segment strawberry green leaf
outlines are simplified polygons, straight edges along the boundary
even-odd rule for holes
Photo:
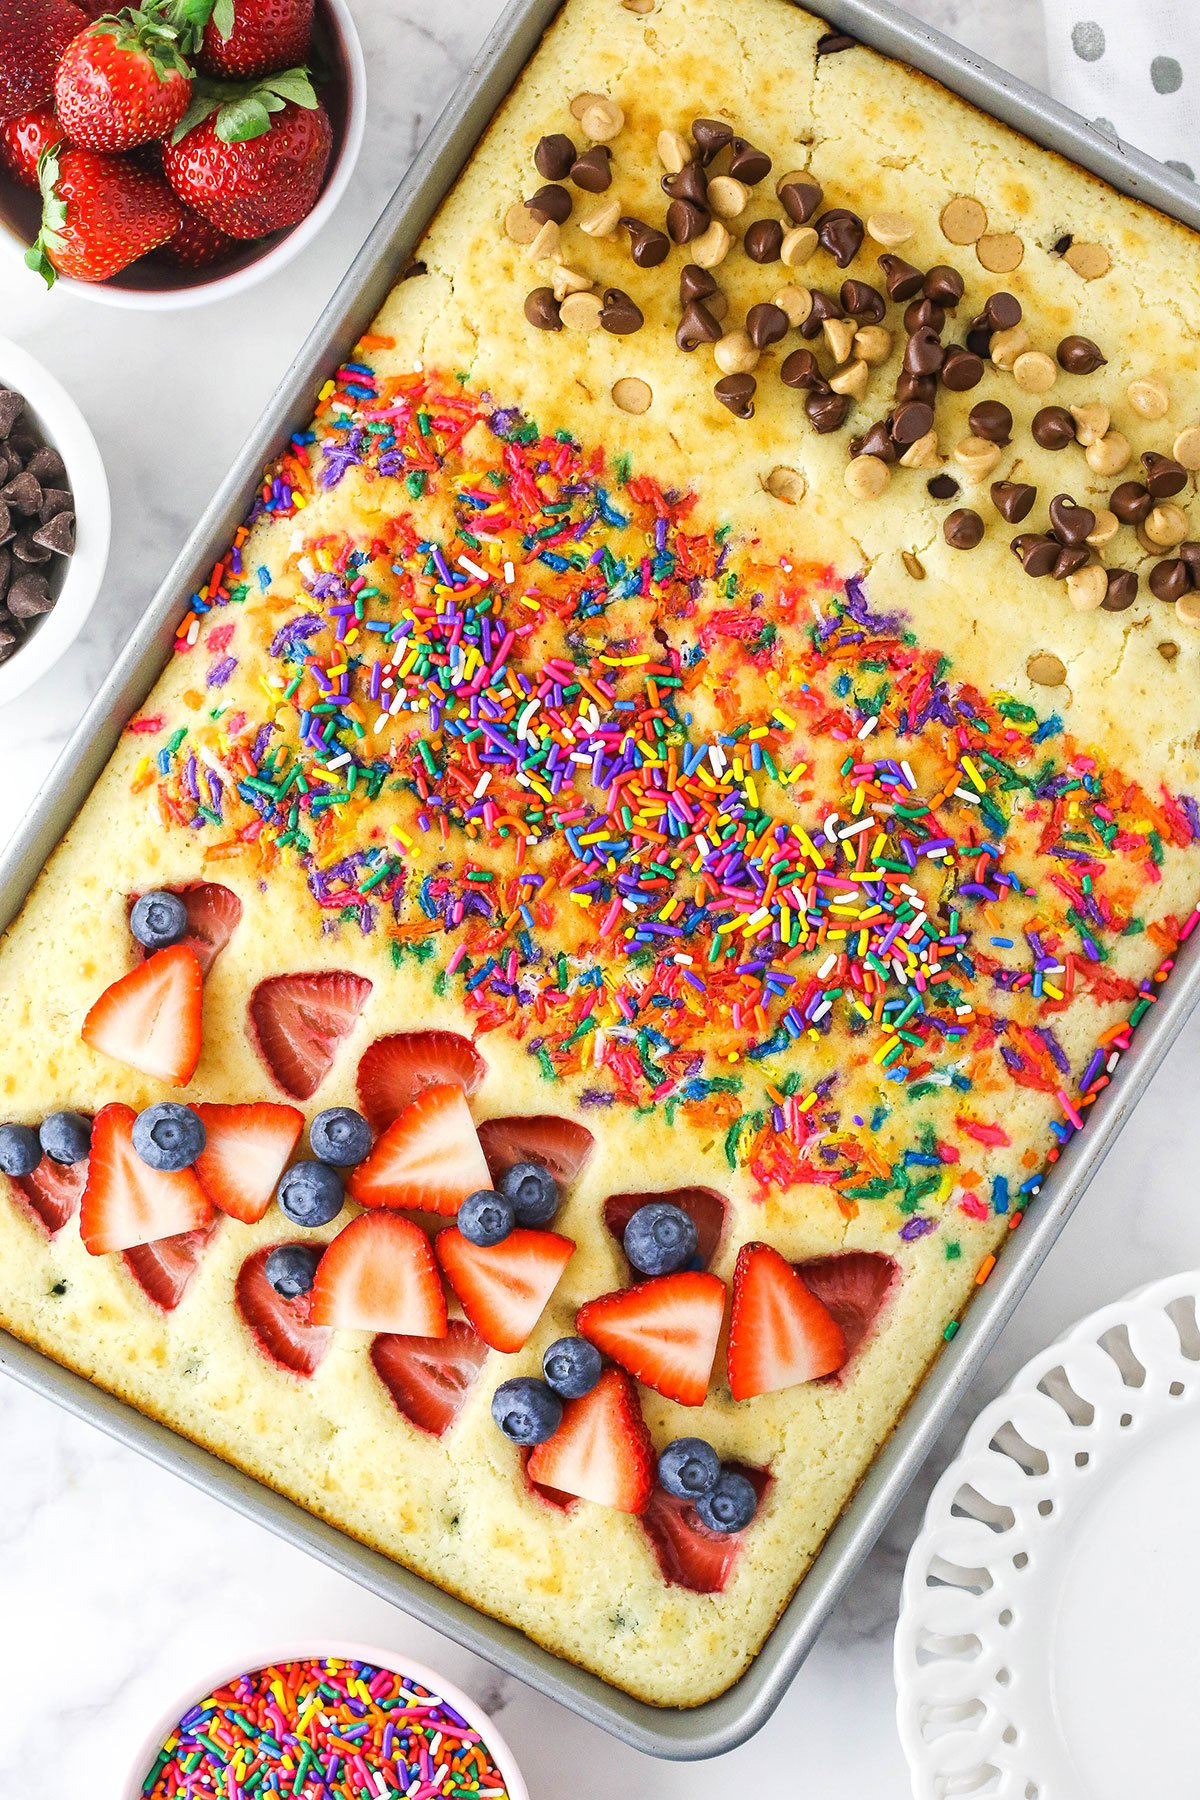
[[[49,146],[41,155],[38,165],[38,178],[43,200],[42,222],[38,237],[26,252],[25,261],[28,267],[41,276],[49,290],[57,279],[57,274],[49,258],[48,250],[61,248],[63,241],[62,233],[67,223],[67,206],[57,187],[60,170],[58,146]]]
[[[307,69],[294,68],[264,77],[262,85],[285,101],[289,101],[307,110],[314,110],[319,103]]]
[[[233,32],[235,21],[234,0],[215,0],[212,10],[212,20],[217,33],[224,42],[228,42]]]
[[[248,141],[266,134],[270,128],[270,115],[279,113],[288,102],[309,110],[315,109],[319,102],[307,70],[296,68],[263,77],[252,84],[202,79],[195,80],[188,109],[171,137],[176,144],[214,114],[218,114],[214,132],[221,141],[230,144]]]
[[[246,142],[266,135],[270,129],[270,113],[282,110],[283,102],[268,94],[254,93],[222,106],[218,114],[215,130],[217,138],[228,144]]]

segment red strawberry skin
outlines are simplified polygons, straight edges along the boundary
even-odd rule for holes
[[[686,1271],[654,1278],[632,1288],[595,1298],[579,1308],[576,1323],[578,1332],[644,1384],[685,1406],[701,1406],[705,1399],[724,1314],[725,1285],[717,1276],[706,1272]]]
[[[85,1249],[94,1256],[123,1251],[209,1227],[214,1219],[213,1209],[191,1168],[170,1174],[154,1171],[141,1161],[133,1148],[132,1129],[136,1115],[131,1108],[118,1102],[104,1106],[95,1117],[86,1183],[80,1205],[80,1233]]]
[[[844,1334],[830,1312],[820,1303],[793,1267],[778,1251],[763,1242],[743,1244],[735,1268],[728,1350],[729,1391],[737,1402],[831,1375],[844,1365],[847,1356]]]
[[[153,254],[156,262],[181,270],[194,270],[215,266],[228,261],[240,248],[238,242],[190,208],[184,207],[182,223],[176,233]]]
[[[56,65],[67,46],[88,24],[88,16],[68,0],[5,0],[0,7],[0,118],[8,118],[45,105],[52,98]]]
[[[210,1226],[126,1250],[122,1259],[128,1271],[151,1301],[162,1311],[171,1312],[177,1308],[198,1268],[216,1227],[216,1220]]]
[[[846,1251],[841,1253],[800,1262],[794,1266],[806,1287],[828,1311],[842,1332],[848,1359],[854,1354],[870,1331],[899,1274],[899,1265],[890,1257],[878,1252]]]
[[[488,1346],[511,1355],[523,1347],[549,1301],[575,1249],[574,1241],[554,1232],[518,1228],[498,1245],[484,1248],[470,1243],[454,1226],[438,1234],[435,1252],[449,1283],[473,1327]]]
[[[188,917],[188,933],[182,941],[195,951],[203,974],[207,975],[220,953],[228,944],[241,919],[243,905],[237,894],[223,884],[208,882],[197,882],[166,890],[175,894],[184,901]],[[164,256],[181,233],[177,233],[155,255]],[[135,939],[136,952],[143,961],[148,953]],[[140,896],[136,893],[129,896],[129,911]],[[211,230],[204,221],[198,221],[207,230]],[[185,219],[181,232],[188,227]]]
[[[37,1167],[27,1177],[9,1178],[9,1186],[22,1210],[37,1221],[49,1236],[53,1237],[75,1216],[85,1187],[87,1172],[87,1161],[68,1166],[60,1165],[44,1155]]]
[[[43,225],[43,247],[46,260],[58,274],[84,282],[104,282],[170,238],[179,226],[181,215],[178,202],[164,181],[128,162],[70,146],[57,152],[56,194],[66,210],[61,226]]]
[[[250,1000],[250,1030],[264,1063],[279,1086],[293,1098],[306,1101],[314,1095],[333,1064],[343,1039],[352,1031],[372,989],[370,980],[345,971],[335,970],[280,975],[261,982]]]
[[[21,185],[35,190],[38,185],[38,161],[44,150],[62,141],[64,135],[62,127],[51,109],[43,108],[32,112],[21,114],[0,123],[0,162]]]
[[[698,1593],[724,1592],[746,1533],[722,1534],[711,1532],[703,1525],[691,1503],[669,1495],[657,1486],[641,1519],[665,1580]],[[761,1500],[771,1478],[763,1471],[738,1463],[729,1465],[751,1480]]]
[[[423,1090],[380,1136],[367,1159],[352,1171],[348,1186],[353,1200],[367,1208],[398,1208],[454,1215],[468,1195],[488,1186],[488,1174],[463,1091],[455,1084],[442,1084]]]
[[[265,1264],[273,1246],[260,1248],[246,1260],[238,1274],[235,1289],[237,1308],[258,1347],[269,1360],[285,1371],[305,1377],[311,1376],[325,1356],[332,1341],[333,1331],[311,1324],[311,1292],[292,1299],[285,1299],[272,1288],[266,1276]]]
[[[232,30],[227,38],[222,37],[215,18],[206,27],[197,61],[206,74],[241,79],[283,70],[308,63],[313,30],[314,0],[235,0]]]
[[[471,1041],[460,1034],[441,1029],[397,1033],[376,1041],[365,1051],[358,1066],[357,1083],[360,1108],[375,1133],[382,1133],[419,1093],[430,1086],[456,1082],[468,1097],[476,1092],[486,1073],[486,1064]]]
[[[595,1141],[591,1132],[573,1120],[555,1115],[515,1115],[484,1120],[478,1127],[478,1135],[494,1182],[498,1183],[509,1168],[523,1161],[536,1162],[547,1168],[561,1185],[570,1185],[594,1151]]]
[[[526,1467],[531,1483],[633,1514],[644,1514],[654,1490],[655,1455],[631,1379],[620,1369],[608,1368],[589,1396],[565,1403],[562,1422],[553,1436],[533,1449]]]
[[[309,109],[288,101],[271,119],[270,129],[262,136],[230,145],[217,138],[214,117],[199,123],[177,143],[166,143],[163,155],[165,175],[178,198],[235,239],[252,240],[295,225],[312,211],[319,196],[333,147],[332,126],[323,105]]]
[[[439,1439],[454,1424],[488,1357],[488,1348],[465,1319],[450,1319],[444,1339],[380,1333],[371,1347],[371,1362],[399,1411],[420,1430]]]
[[[705,1268],[710,1266],[723,1234],[727,1211],[727,1202],[717,1191],[702,1186],[659,1192],[624,1193],[611,1196],[604,1204],[605,1225],[623,1248],[624,1231],[635,1212],[650,1202],[661,1201],[677,1206],[691,1218],[697,1229],[698,1244],[697,1253]],[[647,1279],[640,1271],[630,1269],[631,1279],[637,1284]]]
[[[177,57],[167,61],[147,53],[134,32],[101,21],[81,32],[65,49],[55,74],[55,102],[61,123],[74,145],[113,155],[165,136],[179,123],[188,107],[192,83]]]

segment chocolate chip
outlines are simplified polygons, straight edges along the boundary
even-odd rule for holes
[[[1200,589],[1200,542],[1188,541],[1179,545],[1177,554],[1187,567],[1192,587]]]
[[[71,556],[75,547],[75,515],[73,511],[65,510],[58,513],[32,533],[32,542],[47,551],[60,556]]]
[[[828,384],[812,351],[805,349],[798,349],[786,357],[780,368],[780,379],[789,387],[810,391],[827,390]]]
[[[1051,572],[1055,579],[1063,580],[1088,564],[1091,559],[1090,549],[1085,545],[1078,546],[1065,546],[1060,550]]]
[[[864,236],[863,222],[856,214],[846,208],[834,208],[820,215],[815,224],[819,242],[834,259],[838,266],[844,268],[852,261],[862,244]]]
[[[705,118],[698,118],[692,121],[690,132],[702,162],[706,165],[712,161],[726,145],[732,141],[734,134],[731,126],[722,121]]]
[[[723,334],[721,327],[701,301],[693,300],[686,305],[676,332],[676,343],[682,350],[690,352],[705,342],[716,342]]]
[[[937,377],[932,375],[919,375],[903,369],[897,377],[895,395],[897,403],[917,401],[932,407],[936,399],[937,389]]]
[[[570,171],[570,180],[582,190],[591,193],[605,192],[612,183],[611,152],[607,145],[596,144],[574,159]]]
[[[821,35],[818,39],[816,47],[817,58],[838,53],[856,47],[857,41],[847,34],[831,31]]]
[[[721,403],[740,419],[750,419],[754,413],[754,397],[757,385],[754,376],[748,373],[738,373],[720,378],[714,387],[714,394]]]
[[[525,206],[539,221],[551,220],[560,225],[566,222],[572,212],[573,200],[566,189],[555,185],[545,185],[525,202]]]
[[[0,663],[7,661],[20,645],[19,625],[0,609]]]
[[[869,455],[890,464],[897,462],[899,453],[886,421],[877,421],[868,430],[862,437],[851,440],[851,455]]]
[[[796,224],[807,224],[823,203],[824,195],[821,185],[814,180],[806,177],[786,182],[780,188],[778,198],[789,218]]]
[[[536,170],[549,182],[560,182],[568,177],[576,158],[576,147],[569,137],[561,133],[543,135],[533,153]]]
[[[7,439],[24,411],[25,403],[23,396],[11,389],[0,388],[0,439]]]
[[[1059,365],[1067,372],[1075,374],[1089,374],[1105,364],[1107,360],[1093,340],[1081,335],[1068,335],[1061,340],[1057,347],[1056,355]]]
[[[0,500],[0,546],[6,543],[15,533],[15,528],[12,523],[11,511],[6,501]]]
[[[1145,472],[1146,485],[1154,499],[1167,498],[1181,491],[1187,484],[1187,473],[1182,464],[1172,458],[1153,452],[1144,452],[1141,459]]]
[[[1062,548],[1055,538],[1043,534],[1029,533],[1020,535],[1011,541],[1011,548],[1021,561],[1027,574],[1034,577],[1041,577],[1051,574]]]
[[[975,320],[968,329],[965,342],[968,350],[981,359],[985,359],[989,356],[991,334],[990,327],[980,320]]]
[[[708,183],[701,164],[691,160],[679,172],[663,175],[660,186],[670,198],[683,200],[708,210]]]
[[[677,199],[672,200],[667,210],[666,219],[667,233],[673,243],[682,244],[690,242],[702,235],[710,223],[710,214],[703,208],[689,201]]]
[[[907,446],[916,442],[930,431],[933,425],[933,410],[929,404],[915,400],[906,403],[897,408],[890,418],[891,435],[898,445]]]
[[[550,287],[544,286],[532,290],[526,297],[524,304],[524,312],[527,321],[540,330],[555,331],[562,330],[559,303]]]
[[[759,264],[767,264],[780,259],[783,240],[783,228],[778,220],[764,219],[753,222],[746,230],[743,240],[744,249],[752,261]]]
[[[927,327],[914,333],[908,340],[903,357],[903,368],[908,373],[922,376],[936,374],[942,365],[945,352],[935,332]]]
[[[605,292],[599,321],[602,329],[614,335],[628,335],[640,330],[644,322],[644,317],[639,307],[625,291],[618,288],[608,288]]]
[[[11,579],[12,561],[11,554],[8,548],[0,546],[0,611]]]
[[[688,263],[681,269],[679,284],[680,304],[685,307],[693,300],[703,300],[720,293],[719,285],[710,272],[693,263]]]
[[[1075,439],[1075,422],[1070,412],[1060,406],[1049,406],[1039,410],[1034,416],[1031,423],[1031,432],[1036,443],[1043,448],[1056,451],[1064,448]]]
[[[1048,511],[1052,529],[1062,544],[1072,546],[1083,544],[1095,528],[1096,521],[1094,512],[1085,507],[1078,506],[1071,497],[1065,494],[1058,494],[1051,500]]]
[[[0,499],[6,502],[11,511],[28,516],[39,512],[42,500],[42,488],[36,477],[26,470],[12,477],[0,491]]]
[[[49,445],[44,445],[34,451],[26,465],[27,472],[33,475],[43,487],[63,482],[66,477],[66,469],[62,458],[58,451]]]
[[[946,316],[944,309],[936,302],[922,296],[913,299],[906,308],[903,318],[905,329],[910,333],[927,328],[940,335],[945,326]]]
[[[946,354],[940,372],[942,382],[948,390],[956,392],[968,391],[978,385],[985,372],[984,364],[980,357],[969,350],[954,345]]]
[[[13,540],[11,548],[14,559],[26,565],[34,566],[43,564],[51,560],[51,550],[37,541],[32,530],[27,528]]]
[[[815,288],[812,292],[812,306],[809,314],[800,327],[801,335],[808,339],[815,338],[821,334],[823,324],[826,319],[835,319],[844,317],[840,302],[826,290]]]
[[[1135,571],[1121,570],[1110,571],[1107,591],[1102,604],[1102,609],[1114,612],[1123,611],[1133,604],[1138,592],[1139,578]]]
[[[43,574],[25,573],[18,576],[12,583],[7,596],[7,608],[14,618],[23,621],[39,617],[51,611],[55,603],[50,591],[49,584]]]
[[[1154,597],[1163,602],[1175,602],[1190,590],[1191,583],[1187,566],[1182,559],[1176,557],[1157,562],[1149,575],[1149,585]]]
[[[1036,487],[1026,483],[1000,480],[992,484],[990,490],[992,500],[997,510],[1008,523],[1017,523],[1025,519],[1033,507],[1037,492]]]
[[[755,147],[742,137],[735,136],[731,138],[731,155],[728,167],[728,175],[748,186],[754,186],[768,175],[772,166],[772,159],[767,153]]]
[[[886,312],[886,302],[883,294],[871,284],[855,279],[847,279],[842,285],[840,292],[841,305],[848,316],[867,324],[881,324]]]
[[[968,550],[977,546],[984,536],[984,523],[980,515],[971,508],[957,508],[947,516],[943,525],[943,534],[948,545],[953,549]]]
[[[963,297],[964,281],[958,271],[948,265],[935,265],[925,275],[923,286],[925,296],[948,310],[954,310]]]
[[[758,303],[750,308],[746,317],[746,330],[752,344],[758,349],[764,349],[782,340],[786,335],[790,327],[788,316],[780,307],[772,303]]]
[[[1013,422],[1011,410],[1001,402],[988,400],[979,402],[971,409],[968,420],[971,433],[975,436],[1000,445],[1005,445],[1010,441]]]
[[[631,257],[638,267],[653,267],[663,263],[670,251],[670,241],[664,232],[632,216],[626,215],[619,222],[629,235]]]
[[[1023,315],[1022,306],[1018,299],[1009,292],[1001,290],[992,294],[985,303],[983,317],[989,329],[994,332],[1011,329],[1021,322]]]
[[[1123,524],[1136,524],[1142,522],[1153,508],[1154,500],[1149,489],[1143,483],[1131,480],[1120,483],[1109,497],[1109,508]]]
[[[808,393],[805,402],[805,410],[816,431],[822,435],[838,430],[844,422],[850,409],[850,397],[827,390]]]
[[[915,266],[893,253],[885,253],[877,259],[884,273],[885,285],[889,298],[898,302],[908,301],[922,291],[923,275]]]
[[[959,486],[956,480],[948,474],[939,474],[930,478],[927,483],[927,490],[931,497],[938,500],[946,500],[956,497],[959,491]]]

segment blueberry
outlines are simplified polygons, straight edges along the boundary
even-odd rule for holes
[[[562,1399],[579,1399],[590,1393],[599,1380],[602,1368],[602,1360],[599,1350],[587,1340],[579,1337],[567,1337],[554,1341],[546,1351],[543,1358],[543,1373],[548,1384]]]
[[[370,1127],[360,1113],[349,1107],[336,1107],[320,1112],[313,1121],[309,1131],[310,1144],[314,1154],[320,1161],[339,1167],[351,1167],[363,1161],[370,1152],[372,1140]]]
[[[202,1121],[192,1108],[177,1102],[163,1102],[148,1107],[137,1116],[132,1129],[133,1147],[142,1161],[158,1172],[177,1172],[192,1165],[205,1147],[206,1131]]]
[[[31,1174],[41,1160],[42,1152],[37,1131],[28,1126],[9,1123],[0,1126],[0,1171],[11,1177],[18,1178]]]
[[[543,1166],[530,1162],[516,1163],[505,1173],[501,1182],[501,1191],[512,1204],[517,1222],[524,1227],[540,1228],[548,1225],[556,1215],[560,1204],[558,1187],[552,1174]]]
[[[48,1116],[41,1125],[39,1135],[41,1148],[45,1155],[61,1165],[71,1165],[84,1161],[89,1155],[92,1132],[92,1121],[86,1116],[74,1111],[59,1111]]]
[[[562,1416],[562,1402],[546,1383],[531,1377],[517,1377],[502,1383],[494,1393],[491,1407],[493,1419],[504,1435],[514,1443],[525,1446],[534,1446],[551,1437],[559,1426]]]
[[[265,1274],[270,1285],[283,1298],[294,1299],[310,1291],[313,1285],[321,1252],[306,1245],[284,1244],[271,1249],[265,1263]]]
[[[296,1225],[311,1228],[322,1226],[337,1217],[344,1205],[344,1189],[342,1177],[335,1169],[323,1162],[304,1160],[293,1165],[285,1174],[278,1189],[277,1198],[283,1213]]]
[[[167,891],[153,891],[142,895],[136,902],[130,915],[130,925],[134,938],[151,952],[171,946],[183,940],[188,934],[188,917],[185,902],[177,895]]]
[[[738,1532],[750,1524],[757,1510],[758,1498],[753,1484],[743,1475],[727,1467],[722,1471],[714,1488],[696,1501],[696,1511],[702,1522],[712,1531],[728,1534]]]
[[[648,1276],[659,1276],[682,1269],[697,1254],[698,1238],[696,1227],[689,1215],[676,1205],[663,1201],[655,1201],[642,1206],[633,1214],[626,1227],[623,1240],[626,1257],[635,1269]]]
[[[660,1484],[669,1495],[679,1499],[696,1500],[713,1492],[721,1476],[721,1462],[714,1448],[707,1441],[694,1437],[686,1437],[671,1441],[659,1456],[658,1477]]]
[[[513,1205],[503,1194],[489,1190],[479,1190],[469,1195],[462,1203],[457,1216],[457,1227],[461,1234],[470,1242],[481,1247],[491,1247],[504,1241],[514,1229],[516,1221]]]

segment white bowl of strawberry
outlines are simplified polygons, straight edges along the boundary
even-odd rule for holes
[[[24,0],[13,9],[0,3],[0,243],[21,256],[51,285],[60,280],[104,303],[147,310],[185,307],[240,292],[289,262],[320,231],[346,190],[361,148],[365,116],[365,63],[346,0],[149,0],[106,14],[101,0]]]

